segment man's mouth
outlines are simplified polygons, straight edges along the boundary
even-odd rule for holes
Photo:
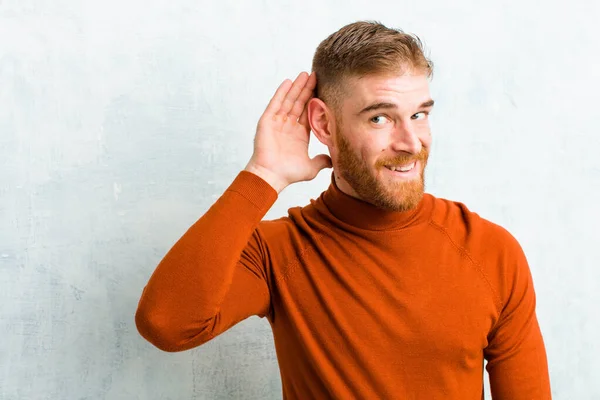
[[[406,172],[411,171],[415,166],[417,161],[413,161],[412,163],[405,165],[385,165],[386,168],[392,171],[402,172]]]

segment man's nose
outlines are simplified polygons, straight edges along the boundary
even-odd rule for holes
[[[419,154],[422,147],[422,143],[417,133],[416,127],[411,126],[410,123],[403,122],[394,128],[394,132],[392,134],[392,149],[399,152],[401,151],[413,154]]]

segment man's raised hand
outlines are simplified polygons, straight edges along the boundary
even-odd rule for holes
[[[308,122],[307,103],[313,96],[316,80],[314,72],[310,75],[305,72],[301,72],[293,83],[288,78],[281,84],[270,101],[258,123],[254,144],[254,152],[245,170],[256,174],[271,184],[278,193],[292,183],[314,179],[321,170],[332,166],[330,157],[325,154],[321,154],[311,159],[308,154],[308,148],[310,137],[310,126]]]

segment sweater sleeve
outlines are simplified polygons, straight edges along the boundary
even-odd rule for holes
[[[186,350],[203,344],[249,316],[256,315],[263,317],[269,313],[270,299],[265,262],[265,251],[256,228],[277,198],[277,191],[258,176],[246,171],[241,171],[229,187],[199,220],[192,225],[167,253],[156,268],[142,292],[135,317],[137,329],[144,338],[162,350],[172,352]]]
[[[488,336],[488,346],[483,352],[488,362],[486,368],[489,374],[493,400],[543,400],[551,399],[551,393],[546,352],[543,339],[536,315],[536,299],[532,277],[525,254],[517,241],[512,235],[508,234],[501,262],[503,266],[500,278],[499,292],[502,303],[502,309],[498,320]]]

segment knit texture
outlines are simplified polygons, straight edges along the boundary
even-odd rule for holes
[[[494,400],[551,399],[546,353],[535,311],[535,292],[527,260],[519,243],[508,231],[468,210],[464,204],[435,197],[427,192],[416,209],[404,212],[386,211],[342,193],[332,176],[330,187],[307,206],[290,208],[286,217],[268,221],[262,220],[277,198],[277,192],[260,177],[242,170],[225,192],[201,218],[177,241],[155,270],[143,292],[135,319],[140,334],[163,351],[180,351],[199,346],[252,315],[267,319],[272,327],[282,382],[284,399],[413,399],[478,400],[483,398],[483,365],[485,357]]]

